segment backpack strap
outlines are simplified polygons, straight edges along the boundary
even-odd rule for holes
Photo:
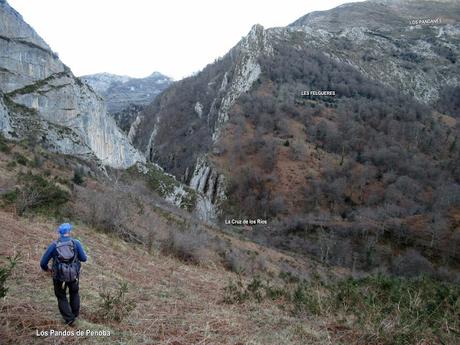
[[[78,257],[78,253],[77,246],[74,240],[75,239],[71,239],[74,250],[74,257],[71,264],[78,263],[77,278],[76,276],[77,281],[79,279],[80,271],[80,262]]]
[[[72,261],[72,263],[74,263],[78,261],[78,252],[76,244],[74,240],[75,239],[71,239],[72,244],[74,252],[74,257]]]

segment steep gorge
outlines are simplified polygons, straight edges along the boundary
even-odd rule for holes
[[[223,220],[230,217],[268,219],[271,226],[263,228],[279,246],[305,251],[304,242],[295,232],[303,236],[311,229],[323,228],[334,237],[370,229],[373,235],[365,240],[373,246],[387,236],[397,245],[407,243],[425,248],[427,255],[457,260],[458,235],[459,179],[458,108],[455,104],[460,84],[459,73],[460,12],[454,1],[369,1],[342,5],[329,11],[308,14],[287,27],[266,29],[258,25],[228,53],[196,75],[176,83],[157,98],[138,118],[140,128],[133,141],[136,147],[179,179],[208,194],[209,208]],[[306,91],[335,91],[335,96],[304,96]],[[351,235],[348,246],[361,250],[363,243]],[[416,23],[421,17],[432,21]],[[298,218],[298,225],[288,223]],[[349,256],[338,260],[350,262]],[[448,200],[442,196],[451,191]],[[344,254],[354,251],[342,248]]]

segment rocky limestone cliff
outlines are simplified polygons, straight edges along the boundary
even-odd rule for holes
[[[258,58],[263,54],[268,55],[272,54],[272,48],[267,33],[261,25],[254,25],[248,35],[239,42],[239,44],[228,54],[235,54],[234,50],[241,54],[240,62],[234,66],[233,79],[229,82],[226,73],[219,90],[225,92],[225,94],[221,101],[217,115],[212,136],[214,142],[219,138],[221,129],[228,120],[228,112],[235,102],[242,94],[250,89],[261,73],[261,68],[258,62]]]
[[[197,208],[201,210],[201,218],[214,219],[218,213],[216,206],[225,198],[225,177],[216,170],[207,158],[207,154],[219,139],[222,130],[229,118],[228,113],[238,98],[250,89],[261,73],[261,68],[258,61],[261,55],[271,55],[270,37],[261,25],[255,25],[246,36],[225,56],[206,68],[196,76],[187,78],[176,83],[164,92],[138,116],[130,134],[134,144],[152,160],[205,196],[203,200],[198,200]]]
[[[151,161],[155,161],[171,173],[197,190],[207,193],[224,195],[224,180],[231,172],[218,170],[208,157],[219,150],[219,142],[225,140],[229,111],[236,106],[241,96],[248,93],[260,83],[260,76],[264,71],[263,61],[268,64],[277,53],[273,48],[285,45],[300,50],[309,49],[321,52],[325,57],[352,67],[366,78],[414,98],[430,106],[435,106],[446,87],[454,87],[460,85],[458,60],[460,43],[459,7],[453,1],[435,2],[431,1],[371,1],[359,3],[345,4],[329,11],[310,13],[286,27],[266,29],[257,25],[228,53],[196,75],[178,82],[156,99],[153,104],[141,113],[136,121],[138,130],[132,137],[134,143]],[[413,23],[415,19],[433,19],[427,24]]]
[[[145,107],[153,101],[155,97],[168,87],[172,83],[172,79],[158,72],[154,72],[145,78],[134,78],[106,73],[102,73],[82,76],[81,79],[90,86],[105,100],[109,114],[113,117],[120,128],[126,133],[132,133],[137,129],[136,124],[131,130],[131,127],[136,120],[137,116]]]
[[[118,168],[126,168],[138,161],[144,161],[144,157],[130,144],[127,138],[118,128],[112,118],[108,117],[104,102],[94,91],[73,75],[69,68],[65,66],[38,35],[6,1],[1,1],[0,6],[0,87],[2,99],[0,103],[0,128],[5,136],[16,138],[29,138],[43,143],[46,147],[61,153],[77,155],[89,159],[97,158],[103,164]]]
[[[44,41],[28,24],[24,22],[21,15],[8,5],[5,0],[0,3],[0,41],[1,46],[0,55],[0,81],[1,89],[5,92],[9,92],[40,80],[44,79],[53,74],[63,72],[65,67],[58,57]]]

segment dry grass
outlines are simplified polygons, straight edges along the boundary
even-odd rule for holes
[[[230,305],[223,303],[224,289],[228,282],[236,279],[236,274],[224,268],[230,258],[250,274],[260,269],[275,278],[285,269],[303,273],[312,270],[316,263],[232,236],[211,225],[199,223],[200,232],[208,232],[207,239],[212,239],[212,246],[204,243],[198,245],[199,265],[182,261],[173,255],[163,255],[160,251],[161,243],[193,220],[185,211],[174,209],[147,193],[141,182],[127,185],[121,181],[116,185],[87,177],[83,186],[74,186],[70,214],[73,219],[81,219],[82,223],[76,225],[73,235],[81,240],[90,257],[89,262],[83,265],[81,284],[82,311],[79,322],[74,330],[111,330],[111,337],[37,337],[35,332],[47,330],[72,330],[63,324],[57,308],[50,277],[40,271],[39,261],[48,244],[55,239],[56,223],[44,217],[20,218],[14,215],[14,210],[0,209],[0,266],[6,261],[6,257],[21,253],[21,259],[8,282],[9,292],[0,303],[0,344],[117,344],[305,344],[308,338],[315,344],[326,338],[322,325],[292,317],[288,311],[283,311],[279,304],[270,302]],[[41,167],[17,165],[9,169],[13,155],[0,152],[0,191],[7,191],[16,184],[16,174],[31,171],[36,175],[48,171],[51,179],[66,181],[72,178],[72,166],[67,158],[57,157],[46,159]],[[135,228],[144,244],[126,243],[113,234],[100,232],[84,224],[91,223],[91,210],[102,214],[105,209],[99,209],[102,199],[123,204],[128,212],[119,214],[116,220]],[[98,313],[100,301],[99,291],[117,287],[122,280],[129,284],[128,296],[137,302],[135,309],[120,323],[103,321]],[[21,153],[31,161],[30,151],[13,143],[12,151]],[[184,244],[188,237],[176,242]],[[100,197],[94,199],[94,192]]]
[[[129,244],[109,235],[95,232],[84,226],[77,225],[74,233],[84,244],[91,260],[83,266],[81,282],[82,311],[81,320],[76,329],[110,329],[113,335],[108,338],[101,337],[83,338],[72,337],[64,338],[52,338],[58,343],[87,343],[163,344],[304,344],[306,339],[315,339],[314,343],[324,338],[324,330],[314,322],[306,325],[300,320],[293,317],[274,303],[228,305],[223,303],[223,289],[229,280],[235,279],[235,274],[218,268],[188,265],[174,258],[160,255],[151,255],[140,245]],[[0,259],[21,252],[22,258],[9,282],[10,291],[1,304],[0,335],[4,344],[47,344],[51,339],[35,336],[36,330],[67,329],[61,322],[49,277],[40,271],[38,262],[47,244],[53,240],[55,224],[43,219],[18,219],[8,213],[0,211]],[[98,293],[103,287],[115,287],[119,281],[127,281],[129,285],[129,296],[137,301],[136,309],[121,323],[97,323],[97,309],[100,299]]]

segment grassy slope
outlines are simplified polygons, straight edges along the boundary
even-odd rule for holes
[[[98,337],[86,338],[48,338],[36,336],[36,330],[64,330],[51,283],[51,278],[40,270],[39,261],[48,244],[55,239],[56,221],[42,216],[18,218],[11,207],[0,209],[0,266],[5,263],[7,257],[20,253],[21,259],[7,283],[9,291],[6,297],[0,301],[0,344],[26,344],[71,343],[175,344],[303,344],[305,339],[312,339],[313,343],[320,343],[329,337],[319,321],[305,323],[305,319],[294,318],[288,310],[279,307],[282,302],[267,301],[260,303],[251,302],[233,305],[223,303],[224,289],[230,282],[239,278],[236,274],[224,269],[221,264],[214,262],[198,266],[184,263],[175,258],[163,255],[155,249],[149,252],[145,246],[125,242],[116,236],[98,232],[83,224],[77,224],[73,235],[81,240],[90,257],[89,262],[84,264],[81,282],[81,296],[82,304],[81,317],[76,329],[111,330],[111,338]],[[29,163],[25,166],[20,164],[11,165],[20,155],[32,163],[34,156],[26,147],[10,143],[11,152],[0,152],[0,194],[15,187],[17,173],[28,171],[41,175],[48,169],[52,180],[69,181],[73,171],[58,157],[45,159],[42,167],[38,168]],[[306,267],[310,270],[322,269],[313,262],[300,261],[294,257],[217,231],[209,228],[212,233],[223,238],[230,246],[244,252],[258,253],[263,258],[267,268],[276,276],[282,266]],[[138,302],[135,310],[121,323],[103,321],[98,315],[100,300],[99,292],[106,288],[115,289],[121,281],[129,282],[128,296]],[[165,220],[172,227],[187,219],[183,212],[172,213],[152,206],[151,225],[157,236],[161,236],[161,228]],[[86,189],[102,192],[109,187],[87,176]],[[58,184],[64,189],[66,184]]]
[[[331,266],[327,267],[309,259],[258,245],[245,239],[242,228],[240,235],[227,233],[216,227],[200,225],[209,235],[196,234],[208,253],[200,256],[199,265],[187,264],[157,250],[170,233],[182,233],[181,224],[189,222],[191,215],[182,210],[165,207],[149,197],[150,193],[140,188],[131,190],[121,183],[118,189],[103,179],[95,179],[88,176],[84,185],[76,187],[68,184],[72,176],[71,161],[64,157],[45,157],[40,168],[33,163],[35,154],[21,145],[9,143],[10,152],[0,152],[0,194],[12,189],[16,183],[16,175],[31,170],[34,174],[43,175],[49,170],[49,178],[72,193],[71,211],[66,217],[71,217],[76,225],[74,236],[82,240],[90,257],[89,262],[84,265],[81,283],[82,313],[77,330],[110,330],[112,337],[64,338],[36,337],[36,331],[66,329],[58,312],[50,277],[40,271],[38,263],[46,247],[55,237],[56,220],[42,216],[17,217],[9,205],[0,210],[0,266],[4,265],[7,257],[20,253],[22,258],[7,284],[10,289],[6,297],[0,301],[0,344],[102,344],[280,344],[366,344],[370,343],[381,344],[436,344],[442,338],[446,344],[457,344],[460,292],[438,285],[428,289],[416,289],[394,282],[379,281],[380,286],[356,281],[336,286],[332,294],[318,284],[315,275],[329,278],[349,275],[346,270]],[[122,208],[130,212],[128,220],[146,240],[150,237],[145,232],[154,233],[154,243],[141,245],[125,242],[115,235],[106,235],[74,219],[83,204],[88,208],[97,207],[100,202],[125,194]],[[136,301],[137,307],[122,323],[103,321],[98,310],[102,298],[98,295],[104,288],[115,289],[119,282],[127,282],[129,286],[128,296]],[[273,286],[283,287],[283,292],[273,298],[262,297],[259,302],[257,296],[263,289],[251,289],[250,276],[261,274]],[[244,290],[238,289],[239,276],[225,269],[229,262],[218,255],[230,250],[236,254],[238,264],[247,264],[247,274],[243,279]],[[291,271],[313,281],[313,285],[302,290],[295,284],[282,284],[279,277],[287,275]],[[131,193],[139,193],[138,207],[132,210]],[[229,297],[240,298],[243,303],[229,304],[222,302]],[[219,238],[222,249],[216,253],[215,238]],[[198,241],[192,237],[186,237],[181,243]],[[10,163],[28,160],[27,165]],[[388,286],[395,297],[389,299]],[[432,313],[439,309],[443,310],[442,315]],[[437,324],[433,327],[424,327],[432,322]],[[229,286],[238,287],[229,293]],[[83,192],[94,191],[96,196]],[[374,296],[383,303],[375,303]]]
[[[187,265],[175,259],[157,254],[149,254],[142,247],[126,243],[114,237],[96,232],[89,228],[77,225],[74,235],[83,242],[90,257],[89,262],[84,265],[81,282],[82,312],[77,329],[102,329],[111,330],[113,335],[109,338],[100,337],[85,338],[83,343],[112,343],[116,341],[131,344],[302,344],[306,336],[317,343],[328,337],[317,322],[305,325],[305,320],[295,319],[272,302],[257,304],[229,305],[222,303],[224,287],[230,279],[235,279],[235,274],[213,267],[207,268]],[[38,262],[47,245],[54,237],[55,224],[45,219],[17,219],[12,214],[0,211],[0,258],[20,252],[22,258],[8,284],[10,290],[2,304],[0,317],[1,325],[0,337],[7,343],[24,344],[48,344],[50,339],[35,337],[35,330],[64,329],[53,293],[50,278],[39,270]],[[117,281],[129,281],[129,295],[137,301],[136,308],[127,319],[120,323],[105,323],[97,320],[97,310],[100,299],[98,293],[102,287],[115,287]],[[80,343],[83,339],[72,337],[66,339],[66,343]]]

